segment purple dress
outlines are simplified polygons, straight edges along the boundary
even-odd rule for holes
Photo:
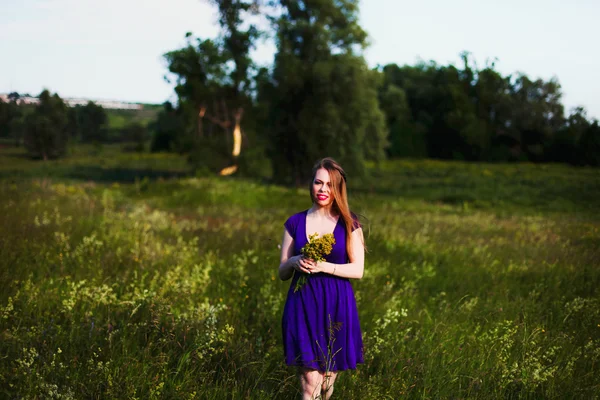
[[[301,274],[295,270],[291,283],[283,313],[282,326],[284,352],[287,365],[298,366],[321,371],[339,371],[356,368],[357,363],[363,363],[363,344],[354,293],[349,279],[322,273],[308,275],[306,282],[298,291],[294,292],[296,282]],[[307,210],[293,215],[285,222],[284,226],[294,240],[294,255],[299,255],[303,246],[308,242],[306,227]],[[328,263],[345,264],[349,262],[346,248],[346,229],[340,217],[334,229],[335,244],[331,253],[325,258]],[[355,218],[355,229],[360,226]]]

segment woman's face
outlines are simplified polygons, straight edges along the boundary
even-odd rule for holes
[[[328,170],[324,168],[317,169],[317,171],[313,180],[312,187],[312,196],[316,204],[322,207],[327,207],[332,205],[334,199],[333,194],[331,189],[331,185],[330,176]]]

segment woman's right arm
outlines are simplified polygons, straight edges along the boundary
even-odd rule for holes
[[[304,267],[306,262],[301,255],[293,256],[294,240],[288,232],[285,228],[281,247],[281,251],[279,271],[279,278],[284,281],[291,278],[295,269],[309,274],[309,270]]]

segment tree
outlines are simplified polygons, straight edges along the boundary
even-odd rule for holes
[[[175,91],[178,97],[178,112],[185,124],[184,130],[179,133],[179,137],[173,143],[177,145],[176,151],[189,154],[191,163],[197,168],[204,167],[216,172],[227,166],[230,156],[228,143],[230,138],[228,129],[230,124],[227,117],[229,111],[224,89],[227,85],[227,75],[226,64],[229,59],[223,48],[222,43],[208,39],[195,39],[196,46],[194,46],[192,35],[188,35],[188,46],[165,54],[169,67],[169,71],[177,76]]]
[[[10,125],[14,117],[16,105],[13,106],[12,102],[5,102],[0,98],[0,137],[5,138],[9,137],[11,133],[10,130]]]
[[[14,102],[16,103],[20,98],[21,97],[19,93],[17,92],[12,92],[8,94],[8,98],[10,102]],[[27,94],[26,97],[29,97]]]
[[[82,142],[101,143],[106,141],[108,132],[107,128],[108,120],[107,115],[103,107],[94,103],[94,102],[89,101],[86,105],[77,107],[77,125]]]
[[[424,130],[412,120],[411,110],[407,98],[405,90],[392,83],[386,82],[379,94],[380,106],[386,116],[386,121],[389,132],[389,139],[390,145],[387,150],[387,154],[392,158],[401,157],[422,157],[426,156],[426,143]]]
[[[570,115],[566,119],[564,124],[553,134],[551,143],[548,144],[545,153],[545,161],[563,162],[577,165],[582,163],[581,150],[580,144],[582,139],[589,127],[590,123],[587,118],[586,110],[582,107],[577,107],[572,110]]]
[[[165,102],[163,105],[163,109],[158,113],[157,118],[150,126],[150,129],[152,133],[152,138],[150,147],[150,151],[154,152],[163,151],[173,151],[178,148],[182,148],[182,144],[177,142],[183,135],[184,129],[184,122],[170,102]]]
[[[67,128],[67,107],[62,100],[57,94],[50,95],[49,91],[45,90],[39,95],[40,102],[35,108],[33,112],[28,115],[25,120],[24,133],[24,143],[26,148],[31,156],[45,160],[59,157],[65,154],[68,137]]]
[[[562,95],[560,91],[560,85],[556,79],[545,82],[540,79],[533,81],[523,74],[519,74],[511,87],[512,109],[511,127],[516,134],[521,149],[530,161],[542,161],[544,157],[544,150],[551,143],[554,133],[564,125],[564,111],[560,99]]]
[[[217,6],[222,34],[217,40],[197,39],[194,46],[191,33],[187,33],[188,44],[185,48],[165,54],[171,72],[177,76],[177,85],[175,89],[179,99],[179,108],[187,126],[185,143],[185,148],[192,149],[190,160],[199,167],[201,163],[210,169],[225,172],[223,168],[229,165],[228,171],[235,171],[237,167],[237,159],[240,154],[243,134],[242,119],[252,107],[250,96],[251,79],[249,73],[252,62],[248,54],[258,36],[258,30],[251,23],[246,30],[242,28],[242,20],[245,13],[254,12],[256,5],[254,1],[232,0],[212,0],[211,3]]]
[[[401,67],[392,64],[383,67],[384,83],[380,96],[381,103],[386,112],[392,149],[400,148],[409,151],[410,145],[408,134],[413,126],[419,128],[416,132],[423,132],[426,137],[427,154],[432,157],[447,158],[463,158],[469,160],[491,160],[528,159],[534,161],[550,160],[550,148],[554,142],[563,141],[565,121],[561,99],[560,85],[555,78],[547,82],[540,79],[533,81],[523,74],[504,77],[494,70],[495,64],[488,61],[485,68],[480,70],[466,51],[460,55],[464,63],[460,69],[454,66],[438,66],[433,62]],[[408,121],[403,106],[405,102],[411,110]],[[398,154],[395,149],[390,155]]]
[[[435,94],[438,89],[434,84],[434,80],[437,69],[437,65],[433,62],[428,64],[420,63],[415,66],[406,66],[400,67],[395,64],[390,64],[383,67],[382,71],[384,82],[380,91],[380,104],[386,115],[387,123],[390,134],[390,147],[387,151],[391,157],[423,157],[428,156],[428,139],[439,105],[434,102]]]
[[[504,77],[494,69],[495,65],[492,61],[483,70],[477,71],[477,80],[472,89],[472,98],[475,105],[475,112],[482,124],[483,133],[487,138],[487,146],[483,148],[480,159],[490,161],[507,161],[511,153],[511,146],[520,142],[511,121],[512,113],[512,106],[510,77]]]
[[[18,106],[15,99],[9,95],[10,101],[6,102],[0,101],[0,137],[7,138],[12,138],[17,146],[20,144],[23,132],[23,119],[24,119],[22,107]]]
[[[578,160],[581,164],[595,166],[600,166],[600,127],[596,119],[592,124],[590,124],[583,134],[579,143],[579,151],[580,159]]]
[[[378,105],[377,88],[380,83],[377,72],[369,70],[360,52],[366,47],[366,34],[358,23],[358,2],[354,0],[295,1],[280,0],[280,16],[274,19],[277,41],[277,48],[270,91],[270,157],[274,166],[275,179],[282,182],[301,184],[309,177],[312,164],[319,158],[328,155],[335,157],[350,171],[363,174],[365,159],[381,160],[384,156],[387,133],[384,116]]]

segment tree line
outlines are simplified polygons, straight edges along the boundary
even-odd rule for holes
[[[497,71],[492,61],[480,69],[468,53],[461,54],[462,65],[440,65],[433,62],[401,66],[394,64],[369,68],[363,56],[368,34],[358,24],[358,0],[209,0],[217,9],[221,34],[214,38],[199,38],[190,33],[186,35],[187,45],[164,54],[169,70],[165,78],[173,83],[177,100],[176,104],[166,103],[152,125],[151,151],[180,151],[197,168],[224,174],[263,175],[268,169],[274,181],[299,184],[305,180],[313,162],[324,155],[336,157],[351,173],[362,174],[365,162],[401,157],[455,159],[474,161],[499,161],[563,162],[575,165],[600,165],[600,130],[597,120],[591,120],[581,106],[567,113],[561,102],[561,88],[557,79],[532,79],[521,73],[504,76]],[[33,137],[45,129],[68,129],[70,118],[43,117],[42,101],[22,131]],[[276,51],[272,66],[257,66],[251,59],[250,52],[266,34],[275,39]],[[81,138],[100,137],[93,128],[80,123],[77,133]],[[57,96],[46,95],[45,102],[59,109]],[[266,19],[268,29],[253,23],[259,15]],[[13,129],[1,111],[0,127]]]
[[[461,56],[464,64],[460,67],[421,63],[415,66],[388,65],[380,69],[383,76],[383,84],[379,91],[380,104],[386,114],[391,143],[387,153],[392,157],[426,157],[480,161],[566,162],[576,165],[600,165],[600,129],[597,121],[589,121],[584,108],[576,108],[566,115],[561,100],[561,89],[557,80],[532,80],[524,74],[501,76],[492,63],[479,70],[466,53]]]
[[[462,66],[420,62],[414,66],[390,64],[369,69],[363,56],[367,35],[358,23],[358,0],[297,1],[212,0],[217,9],[222,33],[218,38],[197,38],[188,33],[186,46],[164,54],[174,82],[178,105],[167,104],[160,117],[153,147],[189,153],[192,162],[217,171],[227,165],[239,165],[242,173],[252,173],[268,160],[272,166],[274,180],[298,184],[303,181],[314,160],[326,154],[337,158],[356,174],[362,172],[364,161],[401,157],[455,159],[474,161],[498,161],[564,162],[576,165],[600,165],[600,129],[596,120],[591,120],[581,106],[566,114],[561,101],[561,88],[557,79],[532,79],[521,73],[504,76],[496,70],[493,61],[479,69],[469,53],[461,54]],[[264,33],[275,38],[276,50],[273,66],[257,67],[249,57],[249,52]],[[268,17],[269,28],[261,33],[256,25],[242,23],[258,12]],[[242,133],[242,153],[234,156],[230,150],[234,128],[239,125]]]
[[[66,156],[69,143],[87,143],[97,145],[108,143],[129,141],[128,149],[139,151],[144,150],[144,144],[149,136],[147,127],[139,123],[133,122],[116,131],[110,129],[107,112],[103,107],[91,101],[84,105],[79,105],[69,108],[58,94],[52,94],[47,90],[43,90],[37,97],[39,101],[37,104],[20,104],[19,100],[21,96],[16,92],[9,94],[7,103],[0,100],[0,138],[12,141],[15,146],[24,145],[31,157],[45,160]]]

